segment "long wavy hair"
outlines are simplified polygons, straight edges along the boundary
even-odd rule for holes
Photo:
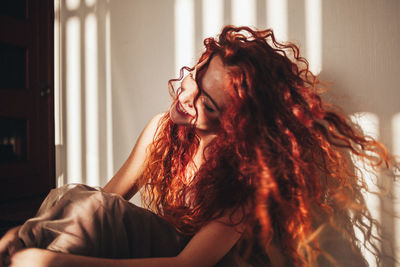
[[[186,183],[186,168],[192,161],[200,141],[194,127],[173,124],[168,113],[160,121],[157,135],[149,148],[150,155],[144,176],[147,180],[143,196],[144,203],[171,223],[183,233],[193,234],[210,221],[230,214],[232,225],[242,224],[246,226],[242,236],[243,243],[254,244],[266,250],[272,243],[296,266],[309,266],[317,262],[318,255],[324,254],[316,237],[323,223],[329,224],[349,239],[354,247],[362,245],[354,233],[356,229],[362,233],[365,244],[376,256],[380,253],[375,244],[374,230],[376,223],[367,208],[361,191],[368,189],[365,181],[350,159],[356,158],[375,169],[381,166],[389,167],[389,155],[380,143],[364,135],[345,117],[332,106],[322,102],[319,91],[321,84],[317,77],[310,72],[308,62],[299,55],[299,48],[291,43],[280,43],[275,40],[272,30],[257,31],[246,27],[225,26],[218,39],[208,38],[204,41],[205,51],[200,58],[199,63],[218,55],[225,66],[229,67],[232,104],[224,111],[216,128],[217,135],[205,149],[205,161],[195,174],[192,182]],[[183,79],[183,70],[192,68],[185,67],[181,69],[181,76],[169,83]],[[206,63],[198,73],[208,68]],[[176,93],[172,91],[172,96],[176,99]]]

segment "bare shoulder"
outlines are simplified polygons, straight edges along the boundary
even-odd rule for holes
[[[147,124],[143,130],[137,142],[137,144],[141,144],[142,146],[146,146],[146,147],[151,144],[158,133],[159,127],[161,123],[163,118],[167,114],[165,111],[164,113],[160,113],[154,116]]]
[[[123,196],[124,198],[129,199],[140,189],[138,186],[137,181],[142,177],[148,156],[147,148],[153,141],[157,131],[159,125],[166,113],[161,113],[154,116],[147,124],[143,130],[131,152],[128,158],[123,165],[112,178],[103,189],[106,192],[117,193]]]
[[[154,136],[157,134],[156,132],[159,127],[161,123],[163,118],[164,118],[167,113],[168,112],[161,112],[163,113],[156,114],[148,123],[146,127],[147,128],[149,128],[149,131],[153,133],[153,137]]]

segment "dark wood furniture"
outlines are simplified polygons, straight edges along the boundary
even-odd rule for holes
[[[54,114],[54,96],[53,92],[54,68],[54,21],[54,0],[4,0],[0,6],[0,235],[9,228],[22,223],[35,213],[41,202],[50,189],[55,187]]]

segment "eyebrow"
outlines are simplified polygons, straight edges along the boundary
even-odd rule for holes
[[[203,92],[206,97],[210,99],[210,100],[217,109],[219,111],[221,111],[220,107],[218,106],[214,100],[204,89],[205,88],[200,88],[199,85],[198,86],[201,91],[202,92]],[[191,72],[190,71],[189,75],[191,79],[197,83],[193,76]]]

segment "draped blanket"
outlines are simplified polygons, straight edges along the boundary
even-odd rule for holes
[[[25,247],[33,247],[46,249],[57,252],[104,258],[135,258],[168,257],[177,256],[190,240],[192,236],[186,236],[178,232],[174,227],[157,215],[145,209],[139,207],[127,201],[117,194],[110,194],[83,184],[69,184],[57,189],[52,190],[42,204],[35,217],[26,221],[19,230],[19,237]],[[234,248],[215,265],[221,267],[250,266],[234,253]],[[15,244],[16,248],[20,249],[20,244]]]
[[[27,247],[45,248],[53,251],[105,258],[132,258],[176,256],[184,247],[190,238],[178,233],[174,228],[161,218],[148,210],[139,207],[125,200],[119,195],[106,193],[100,190],[84,185],[79,184],[75,185],[68,185],[52,190],[40,207],[37,216],[25,222],[19,232],[19,237]]]

